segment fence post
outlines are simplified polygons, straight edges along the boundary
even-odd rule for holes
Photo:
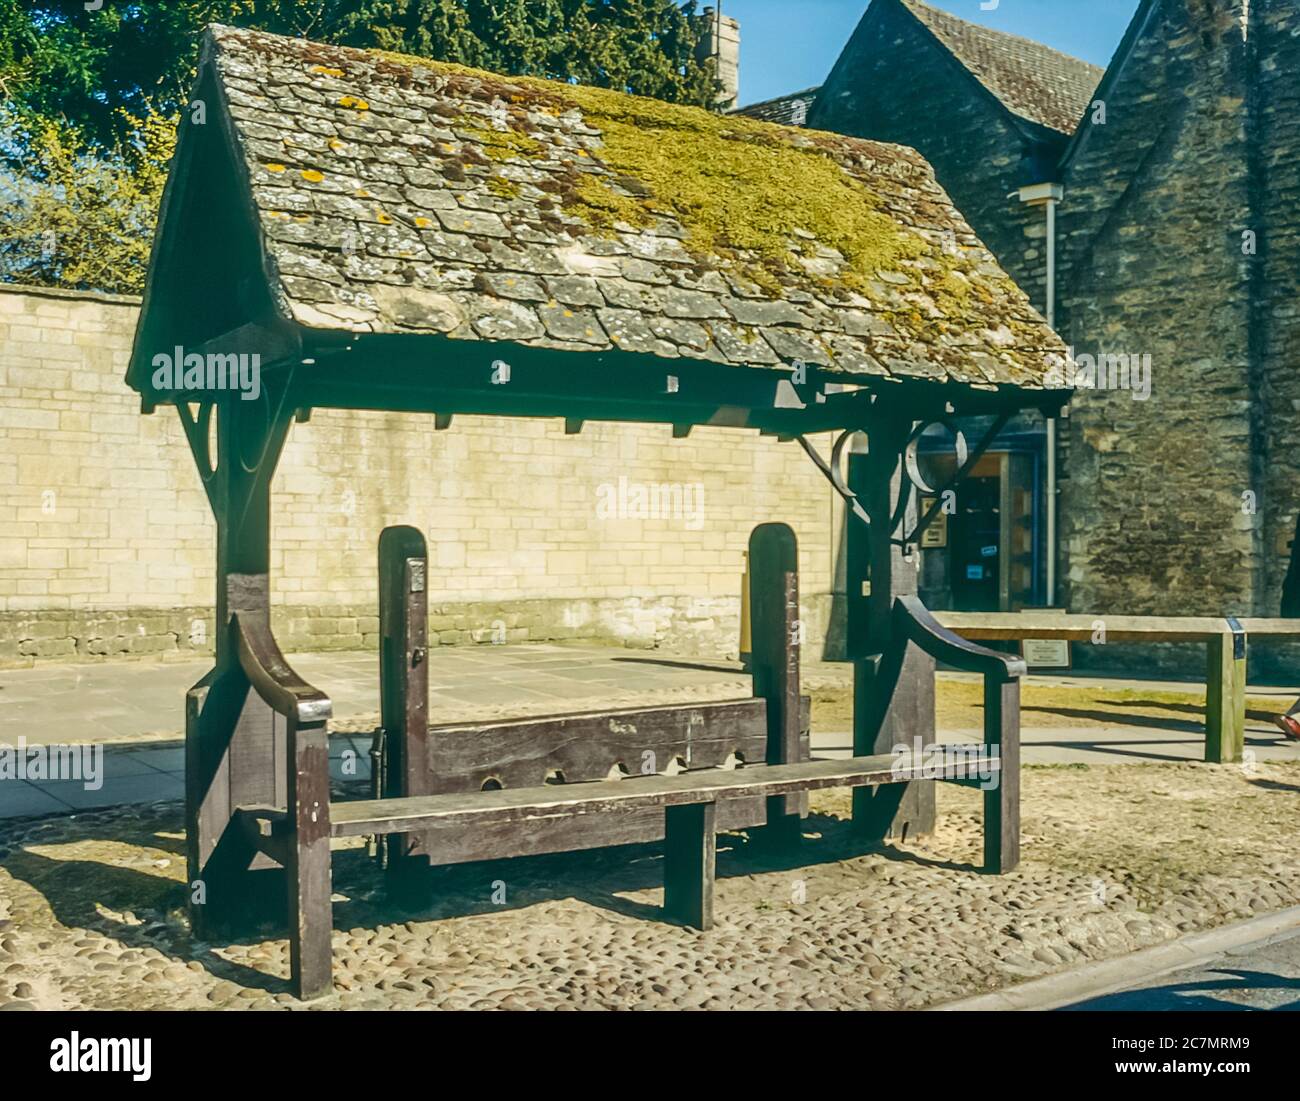
[[[1224,631],[1207,642],[1206,734],[1205,761],[1212,763],[1236,763],[1242,761],[1245,729],[1246,633],[1236,618],[1228,617]]]

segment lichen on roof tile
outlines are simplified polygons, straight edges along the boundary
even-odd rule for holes
[[[775,369],[799,360],[848,376],[902,376],[1040,386],[1052,356],[1065,349],[963,221],[921,157],[910,149],[687,108],[600,89],[482,72],[414,58],[214,26],[204,54],[221,88],[255,204],[273,295],[300,326],[384,333],[439,332],[458,338],[580,349],[611,349]]]

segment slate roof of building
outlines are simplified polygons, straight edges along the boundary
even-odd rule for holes
[[[1015,115],[1068,135],[1073,134],[1103,76],[1103,69],[1028,39],[976,25],[917,0],[899,0],[985,87]]]
[[[806,125],[808,113],[822,87],[818,86],[797,92],[754,103],[737,109],[732,113],[785,125],[800,126]]]
[[[427,334],[583,351],[612,350],[781,369],[796,360],[846,374],[1040,387],[1051,355],[1065,349],[958,214],[925,161],[912,149],[718,115],[607,91],[521,78],[218,26],[209,29],[202,65],[214,65],[236,150],[249,181],[272,295],[285,317],[308,329]],[[669,152],[660,176],[638,176],[619,143],[643,141],[656,153],[683,134],[702,143],[696,159]],[[855,259],[826,241],[884,257],[879,267],[851,280]],[[771,163],[810,173],[817,186],[801,187],[798,179],[767,180]],[[738,244],[743,219],[754,219],[758,243]],[[871,228],[863,239],[834,237],[845,225]],[[762,250],[774,231],[782,244],[775,256]],[[706,223],[711,214],[727,228],[711,236]],[[608,206],[605,224],[593,225],[592,210]]]

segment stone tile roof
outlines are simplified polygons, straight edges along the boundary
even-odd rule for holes
[[[1015,115],[1068,135],[1073,134],[1103,76],[1103,69],[1028,39],[972,24],[918,0],[899,0],[985,87]]]
[[[272,293],[285,317],[309,329],[385,333],[439,333],[455,339],[511,342],[577,351],[610,349],[782,370],[795,360],[844,374],[1041,387],[1050,357],[1065,349],[959,215],[922,158],[911,149],[718,115],[602,90],[486,72],[224,27],[211,27],[205,46],[255,205]]]
[[[734,114],[786,125],[805,126],[809,111],[821,88],[817,86],[812,88],[748,105],[734,110]]]

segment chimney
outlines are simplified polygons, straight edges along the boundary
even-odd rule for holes
[[[738,20],[722,14],[720,2],[718,7],[706,7],[702,13],[710,20],[710,29],[701,40],[697,53],[698,60],[715,60],[716,74],[722,86],[718,96],[717,109],[724,111],[734,108],[739,100],[740,33]]]

